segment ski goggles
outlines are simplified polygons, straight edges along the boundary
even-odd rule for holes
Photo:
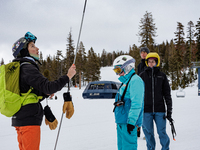
[[[130,60],[129,60],[122,65],[118,65],[113,68],[115,69],[113,69],[116,74],[118,75],[122,73],[124,71],[125,74],[126,72],[125,71],[126,69],[125,68],[128,64],[133,63],[135,63],[135,59],[134,58]]]
[[[114,66],[116,67],[112,70],[118,75],[120,74],[124,71],[123,68],[120,67],[122,66]]]
[[[37,37],[32,34],[33,33],[27,32],[24,37],[25,37],[26,40],[30,42],[31,40],[32,42],[33,40],[34,44],[37,39]]]

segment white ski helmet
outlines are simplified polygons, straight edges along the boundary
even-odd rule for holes
[[[123,55],[119,56],[114,60],[113,65],[114,69],[113,69],[116,73],[117,75],[123,72],[123,70],[125,74],[127,74],[133,69],[135,69],[135,59],[128,55]]]

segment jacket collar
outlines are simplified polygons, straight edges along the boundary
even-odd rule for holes
[[[117,79],[121,82],[124,83],[130,78],[133,73],[135,73],[135,70],[133,68],[129,73],[124,76],[121,76]]]
[[[145,59],[141,59],[141,63],[145,63]]]
[[[27,57],[23,57],[30,60],[31,60],[35,62],[34,58],[26,56]]]
[[[148,72],[152,72],[153,69],[154,73],[156,73],[160,71],[160,67],[156,67],[150,68],[152,67],[147,67],[146,70]]]
[[[23,63],[23,62],[28,62],[34,65],[34,66],[36,66],[39,71],[39,68],[35,61],[31,59],[31,57],[20,57],[20,58],[17,58],[13,60],[13,62],[20,61],[20,63]],[[30,59],[29,59],[30,58]]]

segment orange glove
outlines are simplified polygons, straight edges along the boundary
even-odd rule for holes
[[[49,106],[47,106],[49,105],[45,106],[44,110],[45,120],[45,124],[50,126],[48,127],[52,130],[56,129],[58,122],[54,115],[53,114]]]
[[[63,113],[67,112],[66,113],[66,118],[70,119],[73,115],[74,113],[74,107],[72,101],[65,101],[63,105]]]
[[[48,127],[52,130],[55,130],[57,128],[58,122],[56,118],[53,122],[49,122],[46,118],[45,116],[45,124],[48,125],[50,126]]]

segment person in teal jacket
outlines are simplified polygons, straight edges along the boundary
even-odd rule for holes
[[[121,55],[114,60],[113,65],[115,73],[121,77],[118,78],[122,83],[117,94],[116,94],[114,106],[115,120],[115,121],[117,125],[117,142],[118,150],[137,150],[137,127],[141,127],[143,118],[144,100],[144,83],[142,79],[136,74],[134,69],[135,67],[135,59],[128,55]]]

